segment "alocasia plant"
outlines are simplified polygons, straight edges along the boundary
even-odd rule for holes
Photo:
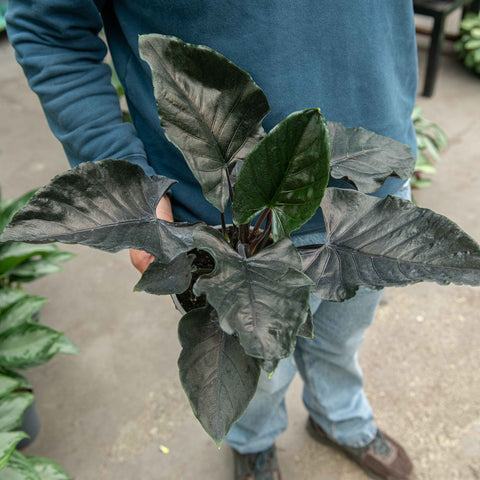
[[[346,128],[336,123],[326,123],[317,107],[293,113],[266,134],[260,125],[269,108],[265,95],[248,74],[210,48],[187,44],[176,38],[159,35],[140,36],[140,53],[151,67],[160,120],[167,136],[180,150],[208,200],[219,210],[219,228],[199,224],[171,223],[156,218],[155,209],[159,200],[176,182],[162,176],[147,177],[139,167],[121,160],[107,159],[97,163],[85,163],[57,177],[35,195],[4,233],[4,240],[79,243],[112,252],[125,248],[143,249],[156,257],[135,288],[156,294],[178,294],[191,287],[196,295],[206,295],[206,304],[187,312],[179,322],[179,338],[183,348],[179,361],[180,377],[195,414],[208,432],[219,445],[231,426],[242,414],[254,395],[261,368],[271,373],[280,359],[292,354],[298,335],[312,337],[312,316],[308,305],[311,291],[324,300],[342,301],[352,297],[361,285],[376,289],[391,285],[405,285],[425,280],[443,283],[480,285],[480,247],[449,219],[395,197],[379,199],[365,194],[375,192],[390,175],[407,180],[411,176],[415,160],[409,147],[361,128]],[[295,248],[289,235],[307,222],[320,207],[328,230],[326,244]],[[214,260],[214,269],[195,271],[195,256],[205,250]],[[350,189],[327,188],[330,176],[350,183]],[[233,226],[226,228],[224,212],[231,206]]]

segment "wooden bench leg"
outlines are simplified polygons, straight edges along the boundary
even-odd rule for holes
[[[433,93],[436,77],[438,70],[440,56],[444,38],[444,30],[446,15],[440,15],[435,17],[434,18],[434,25],[431,37],[431,41],[429,50],[426,74],[423,95],[427,97],[431,97]]]

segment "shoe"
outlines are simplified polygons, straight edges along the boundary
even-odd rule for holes
[[[396,441],[378,429],[376,436],[372,442],[366,446],[358,448],[346,446],[339,444],[327,436],[324,430],[309,417],[307,425],[307,430],[313,438],[321,443],[340,450],[353,460],[364,470],[367,475],[376,480],[411,480],[413,473],[413,465],[405,451]]]
[[[234,480],[281,480],[281,475],[279,469],[275,446],[274,446],[262,452],[249,454],[241,454],[235,450],[233,450],[234,456]]]

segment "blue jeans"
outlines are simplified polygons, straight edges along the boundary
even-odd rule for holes
[[[304,382],[303,401],[309,413],[331,438],[341,444],[356,447],[365,446],[373,440],[377,431],[371,407],[363,390],[363,375],[358,363],[358,350],[363,340],[366,329],[372,323],[382,292],[361,287],[355,297],[342,303],[319,300],[313,295],[310,302],[314,320],[315,339],[298,338],[293,357],[282,359],[271,379],[262,371],[256,394],[242,417],[232,428],[226,438],[228,444],[241,453],[253,453],[262,451],[273,445],[277,436],[287,428],[288,421],[285,400],[285,393],[298,370]],[[292,238],[296,245],[319,244],[325,242],[325,233],[309,233]],[[406,184],[395,196],[410,199],[410,185]]]

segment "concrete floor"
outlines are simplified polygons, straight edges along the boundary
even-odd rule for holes
[[[50,457],[60,463],[76,480],[223,480],[231,478],[232,457],[227,445],[219,451],[195,420],[179,384],[176,362],[179,352],[176,330],[179,317],[169,299],[131,292],[138,276],[125,253],[111,255],[82,247],[67,246],[79,256],[66,265],[65,271],[27,286],[29,292],[50,297],[50,302],[42,310],[42,322],[67,333],[82,351],[79,357],[58,356],[46,365],[27,372],[35,387],[37,407],[42,423],[40,436],[25,453]],[[388,290],[360,353],[366,379],[365,387],[376,413],[378,425],[403,442],[416,464],[417,478],[427,480],[480,480],[480,327],[480,288],[420,284],[412,287]],[[432,187],[414,194],[419,204],[451,217],[475,239],[480,240],[479,191],[480,179],[480,79],[465,71],[453,58],[451,45],[446,45],[434,98],[418,98],[427,117],[441,125],[452,141],[441,162]],[[0,181],[5,197],[14,197],[45,182],[67,167],[63,151],[46,126],[37,98],[31,93],[6,39],[0,40]],[[307,415],[301,403],[301,382],[297,377],[288,393],[290,428],[278,439],[279,455],[285,479],[314,480],[359,480],[367,478],[353,463],[310,440],[304,428]],[[426,53],[420,49],[422,71]],[[170,454],[162,453],[162,445],[170,448]]]

